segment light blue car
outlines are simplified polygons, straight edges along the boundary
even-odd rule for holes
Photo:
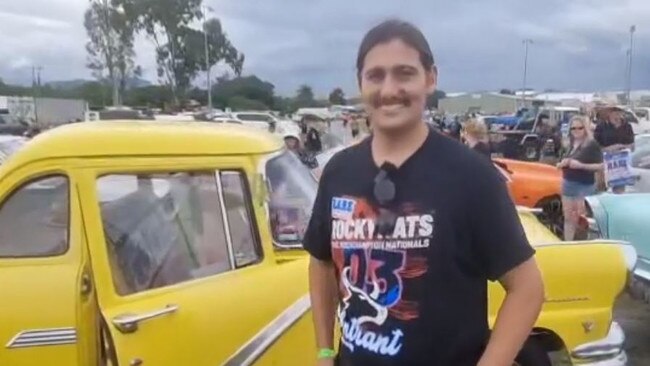
[[[585,198],[587,203],[589,234],[590,238],[599,238],[628,241],[635,247],[638,254],[638,259],[633,278],[631,278],[631,292],[634,297],[641,299],[650,304],[650,193],[640,193],[618,194],[606,193]]]

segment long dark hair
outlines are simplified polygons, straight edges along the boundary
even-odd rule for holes
[[[364,37],[359,47],[356,64],[358,81],[360,82],[361,78],[361,73],[364,66],[366,56],[373,48],[379,44],[386,43],[392,40],[397,39],[401,40],[418,51],[422,65],[425,70],[431,70],[434,65],[434,57],[429,44],[422,32],[411,23],[397,19],[392,19],[383,22],[371,29]]]

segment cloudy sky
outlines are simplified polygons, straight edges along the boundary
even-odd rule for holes
[[[623,86],[630,25],[636,24],[633,73],[633,88],[650,88],[650,0],[463,0],[221,0],[204,0],[221,20],[231,40],[246,55],[245,74],[255,74],[275,84],[278,92],[288,96],[304,83],[312,85],[319,96],[340,85],[349,94],[356,94],[354,67],[356,49],[365,31],[378,22],[391,17],[400,17],[421,27],[431,43],[440,72],[440,88],[447,91],[485,90],[522,87],[524,49],[521,40],[528,37],[534,41],[530,48],[528,85],[539,89],[602,90],[619,89]],[[86,59],[83,14],[89,0],[0,0],[0,78],[11,82],[30,83],[32,65],[42,65],[44,81],[91,77],[85,66]],[[156,82],[153,46],[142,36],[137,43],[138,63],[144,67],[146,78]],[[197,84],[206,84],[199,78]]]

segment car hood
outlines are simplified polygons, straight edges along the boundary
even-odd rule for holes
[[[561,178],[561,174],[560,170],[553,166],[547,164],[530,162],[525,162],[516,160],[508,159],[493,159],[498,163],[505,165],[510,170],[520,173],[531,173],[540,176],[547,176],[550,178]]]

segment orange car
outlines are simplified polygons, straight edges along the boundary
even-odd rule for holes
[[[555,234],[562,234],[563,220],[561,198],[561,189],[562,175],[560,170],[553,166],[545,164],[506,159],[492,159],[495,164],[506,178],[511,198],[518,205],[532,208],[543,209],[539,219],[546,224]]]

